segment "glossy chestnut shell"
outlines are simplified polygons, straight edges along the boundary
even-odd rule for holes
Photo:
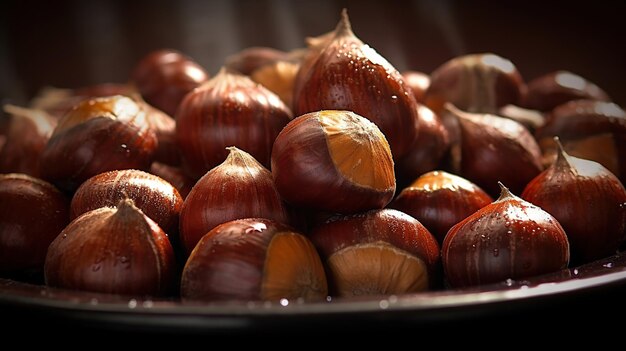
[[[420,221],[435,237],[440,244],[451,227],[483,207],[492,203],[493,199],[478,186],[463,178],[443,171],[433,171],[422,175],[410,185],[402,190],[390,205],[390,207],[404,212]]]
[[[157,224],[135,207],[132,200],[124,199],[115,207],[103,207],[86,213],[72,221],[56,238],[50,245],[45,262],[45,279],[47,285],[63,288],[126,295],[147,295],[158,296],[170,293],[175,279],[175,267],[173,250],[167,236]]]
[[[207,80],[209,76],[203,68],[190,58],[177,51],[169,49],[164,49],[151,52],[141,59],[137,64],[131,76],[132,81],[144,99],[150,104],[156,107],[171,116],[174,116],[178,107],[182,100],[187,94]]]
[[[352,112],[332,110],[325,110],[300,116],[289,123],[280,133],[276,139],[272,153],[272,172],[276,186],[281,196],[289,203],[296,206],[340,213],[353,213],[376,208],[382,208],[390,202],[395,191],[395,181],[392,155],[385,137],[374,123]]]
[[[555,108],[548,117],[544,126],[536,131],[535,136],[544,154],[544,161],[548,165],[552,163],[557,153],[557,147],[553,140],[554,136],[558,136],[566,152],[573,156],[595,161],[601,164],[613,173],[624,183],[626,179],[626,113],[621,107],[614,103],[591,100],[574,100],[561,105]]]
[[[517,104],[524,93],[524,82],[516,67],[511,61],[493,53],[482,53],[459,56],[452,59],[443,64],[432,72],[430,76],[430,84],[424,96],[424,103],[436,113],[440,113],[446,102],[451,103],[460,109],[465,111],[479,113],[496,113],[499,107],[509,104]]]
[[[71,202],[71,220],[89,211],[102,207],[114,207],[122,200],[127,198],[133,200],[135,206],[141,209],[143,213],[152,219],[167,233],[171,234],[178,230],[178,218],[184,201],[176,188],[162,178],[149,173],[137,170],[116,170],[99,174],[85,181],[76,191]]]
[[[271,173],[249,154],[235,147],[230,147],[227,159],[200,178],[184,201],[180,216],[180,236],[187,253],[191,252],[198,242],[205,234],[218,225],[231,220],[251,217],[272,219],[282,223],[290,223],[289,213],[274,184]]]
[[[0,174],[0,274],[12,273],[29,270],[34,271],[42,271],[47,250],[49,245],[69,222],[69,200],[57,189],[51,184],[42,180],[23,174]]]
[[[565,232],[556,219],[544,210],[511,194],[502,184],[502,193],[500,198],[471,215],[451,228],[445,238],[442,248],[442,261],[447,282],[454,288],[483,284],[494,283],[508,279],[520,279],[560,270],[567,267],[569,260],[569,243]]]
[[[550,111],[556,107],[567,102],[575,100],[586,99],[602,101],[611,101],[606,92],[595,84],[576,74],[565,70],[559,70],[538,77],[528,82],[527,87],[527,92],[523,101],[522,105],[528,108],[546,112]]]
[[[270,300],[277,301],[282,299],[322,300],[327,296],[327,283],[323,265],[313,244],[303,235],[280,223],[266,219],[248,218],[223,223],[204,235],[189,257],[182,274],[181,285],[181,298],[186,299],[196,299],[212,301],[219,300]]]
[[[528,184],[522,195],[524,199],[540,207],[555,217],[564,228],[570,242],[573,262],[578,263],[585,263],[614,254],[626,237],[626,191],[618,179],[609,171],[599,163],[570,156],[560,147],[557,158],[551,167],[541,173]]]
[[[235,146],[249,153],[262,164],[268,168],[273,143],[279,132],[291,119],[291,111],[280,99],[277,95],[243,75],[222,69],[215,77],[186,96],[177,112],[176,121],[177,138],[185,171],[197,179],[225,160],[228,154],[227,147]]]
[[[59,121],[41,156],[42,177],[66,191],[73,191],[83,182],[93,176],[106,171],[124,169],[147,169],[152,161],[158,144],[156,136],[146,120],[144,110],[130,98],[118,95],[109,97],[95,98],[82,101]]]
[[[348,110],[367,118],[378,126],[389,142],[394,157],[399,158],[407,152],[416,138],[419,130],[417,104],[410,88],[405,84],[401,74],[384,58],[353,34],[345,9],[340,22],[331,38],[322,41],[323,48],[312,58],[305,60],[296,80],[294,95],[294,115],[300,115],[322,110]]]

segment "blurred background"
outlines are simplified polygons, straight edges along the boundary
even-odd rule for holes
[[[385,57],[400,70],[412,69],[429,73],[450,58],[467,53],[492,52],[512,60],[526,80],[557,69],[566,69],[579,74],[604,88],[619,105],[626,106],[626,47],[623,33],[626,5],[620,1],[573,2],[557,1],[492,1],[414,0],[410,1],[330,0],[173,0],[150,1],[92,0],[20,1],[8,0],[0,6],[0,102],[24,103],[44,86],[71,88],[97,83],[126,81],[136,62],[150,51],[161,48],[177,49],[190,56],[214,75],[227,57],[246,47],[265,46],[288,50],[304,46],[304,37],[319,35],[335,28],[342,7],[348,9],[355,34]]]

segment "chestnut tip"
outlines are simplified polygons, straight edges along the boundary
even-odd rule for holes
[[[341,17],[339,22],[336,27],[335,32],[335,36],[342,35],[354,35],[352,29],[348,14],[347,8],[343,8],[341,12]]]
[[[500,181],[497,182],[500,188],[501,192],[499,198],[495,201],[498,202],[503,201],[508,199],[517,198],[514,194],[512,194],[508,188]]]

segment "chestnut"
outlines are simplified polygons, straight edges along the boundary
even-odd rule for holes
[[[511,119],[517,121],[525,127],[531,132],[533,132],[544,125],[546,118],[544,114],[539,111],[525,108],[510,104],[501,107],[498,111],[497,115],[503,117]]]
[[[290,53],[272,48],[268,47],[249,47],[226,58],[225,63],[225,67],[231,70],[234,70],[242,74],[250,76],[255,71],[265,66],[271,65],[277,62],[283,62],[290,61],[291,59]]]
[[[395,181],[392,155],[385,137],[375,124],[353,112],[347,111],[325,110],[300,116],[290,122],[276,138],[272,152],[271,167],[276,187],[283,198],[292,205],[301,207],[340,213],[353,213],[376,208],[382,208],[390,202],[395,191]]]
[[[234,146],[245,150],[266,167],[269,167],[270,157],[273,142],[280,131],[291,119],[291,111],[273,92],[253,81],[248,77],[222,68],[216,76],[186,96],[182,102],[176,116],[176,133],[184,170],[193,177],[198,178],[214,167],[223,162],[228,153],[225,147]]]
[[[503,185],[499,183],[502,190],[500,197],[491,204],[484,207],[452,227],[446,236],[442,246],[442,260],[445,276],[449,285],[456,288],[482,284],[494,283],[508,279],[520,279],[556,271],[567,267],[569,260],[569,245],[567,235],[557,220],[544,210],[514,195]]]
[[[423,102],[425,94],[429,87],[431,82],[428,74],[422,72],[409,70],[401,73],[405,82],[411,89],[413,95],[418,103]]]
[[[557,140],[559,147],[557,159],[551,166],[536,177],[528,184],[522,195],[524,199],[540,207],[555,217],[563,227],[569,239],[573,263],[585,263],[614,254],[626,237],[626,191],[618,179],[608,170],[597,162],[586,160],[568,155]]]
[[[169,115],[174,116],[180,103],[185,96],[194,89],[203,83],[208,80],[209,75],[201,66],[190,58],[177,51],[169,49],[164,49],[151,52],[139,60],[131,75],[131,80],[138,90],[143,98],[150,104],[163,111]]]
[[[62,193],[51,184],[40,179],[24,174],[0,174],[0,274],[17,273],[25,271],[42,272],[47,250],[49,245],[69,222],[69,201]]]
[[[527,87],[527,93],[522,101],[522,105],[528,108],[545,112],[549,112],[556,107],[569,101],[584,99],[603,101],[610,101],[609,96],[600,87],[577,74],[564,70],[560,70],[542,75],[528,82]]]
[[[180,168],[164,164],[157,162],[152,162],[150,169],[150,173],[155,175],[163,179],[169,183],[177,189],[179,193],[183,200],[185,199],[197,181],[186,174]]]
[[[256,217],[269,219],[288,224],[291,218],[277,190],[269,170],[265,168],[248,153],[235,147],[228,147],[229,153],[224,162],[211,170],[198,180],[185,200],[180,215],[180,233],[181,241],[187,253],[191,252],[203,235],[221,223],[236,219]]]
[[[418,220],[433,234],[440,244],[451,227],[483,207],[493,202],[492,198],[479,187],[466,179],[444,171],[433,171],[424,174],[418,178],[409,186],[402,190],[389,207],[405,212]]]
[[[175,267],[173,249],[166,235],[159,226],[134,205],[132,200],[124,199],[114,207],[103,207],[86,213],[72,221],[50,244],[45,261],[45,280],[47,285],[62,288],[117,294],[162,296],[170,293],[175,281]]]
[[[340,21],[330,39],[321,41],[319,45],[324,45],[323,50],[314,50],[314,57],[306,59],[296,79],[293,99],[295,116],[322,110],[348,110],[368,119],[377,125],[386,137],[396,159],[406,154],[417,137],[419,129],[417,103],[410,89],[405,83],[400,73],[384,58],[369,46],[363,43],[352,31],[346,10],[344,10]]]
[[[323,300],[327,295],[327,283],[323,265],[315,248],[307,237],[280,223],[271,220],[258,218],[247,218],[226,222],[216,227],[203,236],[189,257],[183,271],[181,281],[181,298],[186,299],[216,301],[214,300],[262,300],[277,301],[283,299],[303,299],[307,301]]]
[[[402,212],[390,208],[351,215],[333,217],[313,230],[310,238],[317,248],[323,261],[326,265],[329,283],[333,295],[344,297],[367,295],[381,295],[411,293],[426,290],[435,286],[438,278],[439,245],[430,232],[416,219]]]
[[[510,104],[518,104],[524,93],[525,84],[518,70],[511,61],[493,53],[481,53],[460,56],[447,61],[432,72],[430,76],[430,84],[424,95],[424,103],[436,113],[440,113],[447,101],[462,110],[477,113],[496,113],[498,108]]]
[[[52,133],[57,121],[43,110],[30,109],[11,105],[5,105],[4,110],[11,115],[6,136],[5,144],[0,150],[0,173],[19,173],[26,174],[36,177],[41,177],[39,158],[49,139]]]
[[[620,179],[622,183],[626,182],[626,111],[616,104],[608,102],[589,100],[575,100],[556,107],[549,115],[544,126],[536,131],[535,136],[543,152],[544,162],[548,165],[552,164],[557,152],[557,147],[553,140],[554,136],[558,136],[564,148],[570,155],[595,161],[603,165]]]
[[[42,177],[66,191],[73,191],[83,182],[93,176],[106,171],[120,169],[147,169],[152,161],[157,147],[157,137],[147,122],[145,113],[140,106],[128,97],[116,95],[108,97],[90,99],[82,101],[60,120],[41,155],[41,165]]]
[[[418,104],[419,116],[420,134],[407,154],[400,159],[396,161],[395,166],[396,179],[397,185],[401,184],[405,185],[411,182],[424,173],[437,169],[444,161],[448,153],[450,145],[450,138],[448,130],[441,119],[434,112],[424,105]]]
[[[528,183],[543,170],[540,147],[528,130],[516,121],[490,114],[481,114],[464,112],[450,104],[446,104],[447,112],[457,117],[460,134],[460,141],[452,147],[452,155],[455,172],[473,182],[493,196],[498,193],[497,181],[507,182],[513,192],[521,192]]]
[[[135,206],[141,209],[143,213],[152,219],[167,233],[172,233],[178,229],[178,218],[183,204],[183,200],[178,191],[170,183],[155,175],[137,170],[116,170],[99,174],[86,180],[75,192],[71,202],[70,210],[71,220],[87,212],[98,208],[107,206],[111,207],[116,205],[125,198],[132,199]]]

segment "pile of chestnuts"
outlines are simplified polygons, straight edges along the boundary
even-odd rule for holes
[[[190,301],[234,301],[295,299],[305,301],[324,301],[329,297],[418,293],[425,290],[459,288],[533,277],[616,254],[626,238],[626,113],[597,85],[569,71],[551,72],[526,83],[512,61],[489,52],[455,57],[430,74],[414,71],[401,72],[353,33],[346,10],[334,31],[306,40],[306,47],[289,52],[263,47],[248,48],[227,58],[222,68],[212,76],[185,54],[171,50],[154,51],[140,60],[125,84],[108,83],[75,89],[47,88],[26,107],[5,105],[8,123],[0,129],[0,276],[61,288],[125,295],[178,297]]]

